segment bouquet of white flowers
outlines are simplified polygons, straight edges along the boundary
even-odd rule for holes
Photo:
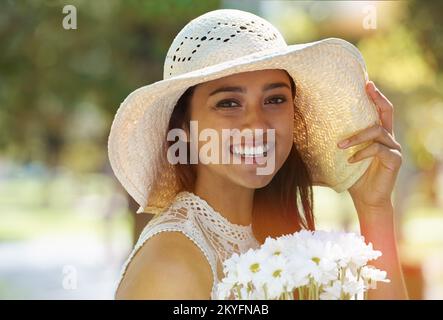
[[[255,250],[251,249],[243,254],[235,253],[223,262],[223,266],[225,278],[217,285],[218,299],[236,299],[259,300],[277,299],[281,300],[302,299],[314,300],[347,299],[367,299],[367,290],[375,288],[378,281],[389,282],[386,272],[366,264],[368,261],[377,259],[381,255],[380,251],[373,250],[372,244],[366,244],[363,237],[353,233],[317,231],[308,231],[304,230],[290,235],[284,235],[275,239],[268,237],[260,248]]]

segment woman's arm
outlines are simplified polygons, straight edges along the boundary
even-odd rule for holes
[[[408,299],[408,296],[404,280],[398,253],[397,241],[395,231],[395,219],[394,210],[392,205],[378,208],[370,208],[356,204],[356,208],[359,216],[361,234],[364,236],[367,243],[372,243],[374,249],[382,251],[382,256],[370,264],[377,268],[387,272],[387,277],[392,282],[388,283],[379,282],[376,289],[372,289],[368,291],[368,299],[392,299],[399,300]]]

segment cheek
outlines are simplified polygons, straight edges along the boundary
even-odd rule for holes
[[[221,117],[212,117],[198,122],[199,131],[206,129],[206,131],[210,131],[214,134],[217,135],[220,146],[222,145],[223,135],[223,131],[225,131],[225,135],[229,135],[229,130],[236,129],[240,128],[240,124],[233,119],[224,119]]]
[[[272,125],[276,130],[276,135],[281,138],[279,139],[291,140],[293,139],[294,121],[294,114],[292,110],[292,112],[288,111],[289,112],[283,113],[274,119],[274,123]]]
[[[277,148],[279,156],[279,160],[284,162],[289,154],[291,149],[294,142],[293,134],[294,130],[294,116],[293,112],[289,112],[283,116],[279,118],[277,123],[273,124],[273,127],[276,128],[276,136]]]
[[[223,133],[223,129],[230,129],[231,127],[227,124],[215,121],[215,122],[209,121],[211,122],[198,122],[198,134],[193,134],[194,141],[197,141],[199,155],[201,160],[205,159],[205,162],[209,161],[210,158],[216,161],[221,161],[223,151],[224,152],[229,152],[229,139],[224,138]],[[213,164],[208,164],[211,166]]]

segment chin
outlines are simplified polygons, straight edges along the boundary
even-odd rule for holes
[[[233,181],[238,185],[240,185],[246,188],[252,189],[256,189],[264,187],[269,184],[274,176],[276,171],[270,175],[257,175],[255,169],[253,170],[236,170],[232,172],[232,176],[231,180]]]
[[[270,178],[269,178],[253,181],[244,181],[245,186],[248,188],[253,189],[257,189],[262,188],[266,186],[272,181],[272,177]]]

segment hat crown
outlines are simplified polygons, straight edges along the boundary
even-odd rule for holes
[[[264,19],[251,13],[234,9],[219,9],[204,14],[190,21],[175,37],[167,53],[164,65],[164,79],[166,79],[231,60],[247,55],[266,50],[276,50],[287,47],[285,40],[277,28]]]

